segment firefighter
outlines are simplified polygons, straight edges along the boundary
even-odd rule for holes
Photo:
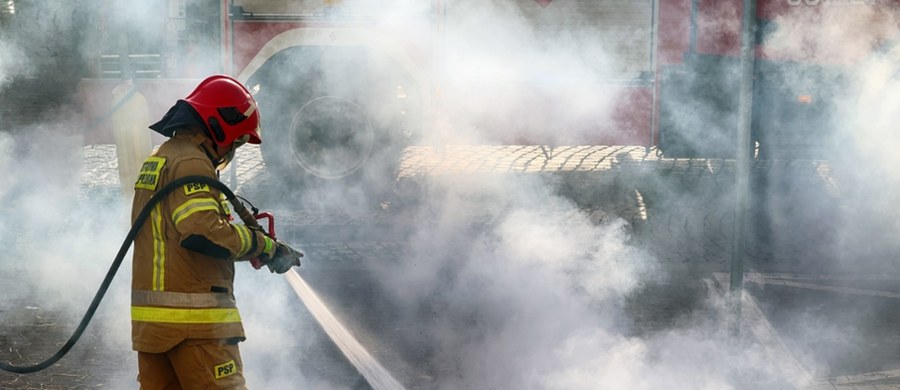
[[[147,223],[137,234],[133,256],[132,305],[131,311],[133,349],[138,352],[139,382],[142,389],[185,389],[246,388],[238,345],[245,337],[238,310],[235,305],[233,283],[236,261],[258,258],[272,272],[280,274],[299,264],[301,253],[253,228],[230,222],[230,209],[219,191],[205,184],[193,183],[177,188],[154,206]],[[230,76],[216,75],[203,80],[190,95],[178,101],[151,129],[169,138],[143,164],[136,180],[132,214],[132,222],[158,189],[178,178],[195,175],[217,178],[218,172],[233,159],[235,149],[246,143],[260,144],[259,114],[255,100],[244,86]]]

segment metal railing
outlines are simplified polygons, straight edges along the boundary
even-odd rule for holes
[[[102,54],[99,59],[98,69],[100,78],[123,78],[123,72],[130,72],[132,78],[158,78],[163,76],[164,72],[164,59],[161,54],[153,53],[148,53],[144,54],[130,54],[125,58],[118,54]]]

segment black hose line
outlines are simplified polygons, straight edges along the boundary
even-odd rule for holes
[[[152,208],[174,189],[186,184],[195,183],[207,184],[221,191],[232,204],[244,223],[250,225],[257,225],[254,217],[246,218],[249,214],[236,196],[226,185],[211,177],[201,176],[187,176],[175,180],[163,187],[154,194],[143,208],[135,220],[110,268],[78,326],[68,340],[53,356],[42,362],[29,366],[16,366],[0,362],[0,370],[21,374],[33,373],[47,368],[55,363],[68,353],[82,335],[107,291],[127,252],[141,228],[151,212]]]

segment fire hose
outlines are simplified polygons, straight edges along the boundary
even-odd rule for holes
[[[187,176],[175,180],[163,187],[153,195],[137,216],[99,288],[88,308],[74,332],[63,346],[53,355],[44,361],[30,366],[17,366],[0,361],[0,370],[20,374],[33,373],[45,369],[54,364],[67,354],[80,338],[93,317],[98,307],[109,287],[135,237],[148,218],[154,206],[173,190],[186,184],[195,183],[207,184],[221,191],[233,206],[234,210],[245,224],[249,227],[260,228],[256,218],[269,218],[269,230],[266,234],[274,237],[274,219],[271,214],[267,213],[254,214],[249,211],[235,194],[224,184],[214,178],[203,176]],[[254,261],[253,266],[258,269],[261,264]]]

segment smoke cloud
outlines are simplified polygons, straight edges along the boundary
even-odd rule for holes
[[[817,300],[784,315],[778,324],[792,356],[782,355],[746,331],[737,339],[727,329],[727,302],[702,280],[727,270],[730,230],[733,189],[728,158],[710,160],[701,179],[645,170],[621,178],[630,202],[639,194],[649,216],[645,221],[622,219],[589,184],[573,189],[570,177],[525,174],[437,175],[400,181],[384,179],[397,166],[387,157],[409,142],[441,151],[445,146],[506,143],[577,144],[612,134],[622,91],[645,82],[651,73],[649,46],[651,2],[629,2],[634,19],[648,18],[644,29],[614,19],[596,23],[596,8],[608,3],[555,0],[545,7],[531,1],[447,3],[447,17],[437,29],[422,1],[348,2],[348,12],[378,17],[378,25],[390,31],[416,25],[414,44],[439,46],[432,69],[437,78],[419,86],[421,74],[393,71],[408,58],[385,55],[365,59],[374,75],[302,73],[282,74],[264,69],[249,84],[309,86],[310,92],[336,83],[363,96],[382,105],[359,104],[373,127],[401,128],[400,137],[374,140],[372,157],[387,166],[367,179],[383,186],[377,191],[330,182],[320,186],[281,179],[275,163],[266,161],[271,186],[241,189],[272,205],[356,219],[375,213],[394,213],[401,258],[359,264],[376,281],[375,290],[391,302],[395,322],[408,328],[409,338],[396,347],[426,350],[417,379],[431,388],[580,388],[693,389],[788,388],[805,385],[806,378],[784,369],[797,360],[817,378],[847,373],[840,351],[864,356],[862,329],[882,302],[869,301],[836,320]],[[898,216],[892,204],[900,176],[895,152],[897,92],[890,38],[898,36],[897,21],[890,13],[855,3],[824,2],[816,14],[798,8],[775,20],[765,37],[768,54],[827,65],[827,94],[839,103],[825,121],[837,129],[816,140],[817,156],[788,163],[774,158],[765,177],[755,170],[749,271],[870,274],[894,272]],[[91,165],[95,146],[81,147],[83,139],[72,127],[70,106],[48,108],[40,123],[0,132],[0,169],[5,173],[0,192],[0,230],[10,254],[0,259],[8,288],[2,307],[30,306],[59,313],[72,325],[81,315],[126,232],[130,203],[118,194],[115,167]],[[251,388],[341,388],[337,383],[323,383],[303,369],[317,349],[307,337],[315,328],[286,287],[272,282],[272,274],[238,271],[237,294],[250,339],[241,346]],[[104,336],[93,340],[131,357],[127,307],[130,254],[91,327]],[[267,96],[264,87],[260,100],[268,137],[290,124],[300,106],[281,91]],[[29,74],[38,64],[19,43],[0,39],[0,82]],[[653,312],[653,300],[686,293],[687,309],[648,330],[641,322],[641,308]],[[729,115],[721,107],[684,95],[696,108],[675,121],[705,125],[703,118]],[[127,18],[135,36],[157,36],[140,18],[155,2],[129,2]],[[785,72],[773,79],[795,93],[818,87],[809,74]],[[135,364],[116,372],[97,371],[118,386],[134,387]],[[754,285],[747,290],[762,300],[779,291]],[[399,194],[398,185],[414,182],[410,194]],[[815,36],[802,33],[811,24],[822,27]],[[305,66],[304,60],[288,56],[278,60]],[[628,170],[627,158],[617,156],[618,169]],[[418,114],[422,108],[441,108],[431,116]],[[703,86],[694,79],[686,79],[687,87]],[[421,37],[437,32],[442,35],[429,41]],[[879,46],[884,58],[869,55]]]
[[[50,357],[74,331],[105,275],[128,228],[128,208],[115,187],[106,192],[96,186],[98,177],[82,170],[84,159],[81,137],[70,133],[69,122],[42,122],[23,129],[16,135],[0,134],[0,146],[3,156],[0,166],[6,173],[0,195],[2,214],[0,225],[7,253],[0,262],[4,270],[3,329],[18,354],[25,359],[7,355],[5,359],[19,365],[32,364]],[[87,356],[78,370],[81,377],[98,378],[109,384],[133,383],[134,373],[111,371],[106,367],[91,366],[96,359],[128,360],[130,337],[128,308],[130,297],[127,279],[120,275],[112,285],[82,340],[64,359],[78,359]],[[130,257],[124,263],[120,273],[130,273]],[[82,178],[90,179],[93,183],[82,185]]]
[[[16,60],[25,57],[19,48],[5,41],[0,41],[0,52],[5,54],[0,62],[0,89],[14,76],[13,72],[18,69],[21,69],[21,65]]]

